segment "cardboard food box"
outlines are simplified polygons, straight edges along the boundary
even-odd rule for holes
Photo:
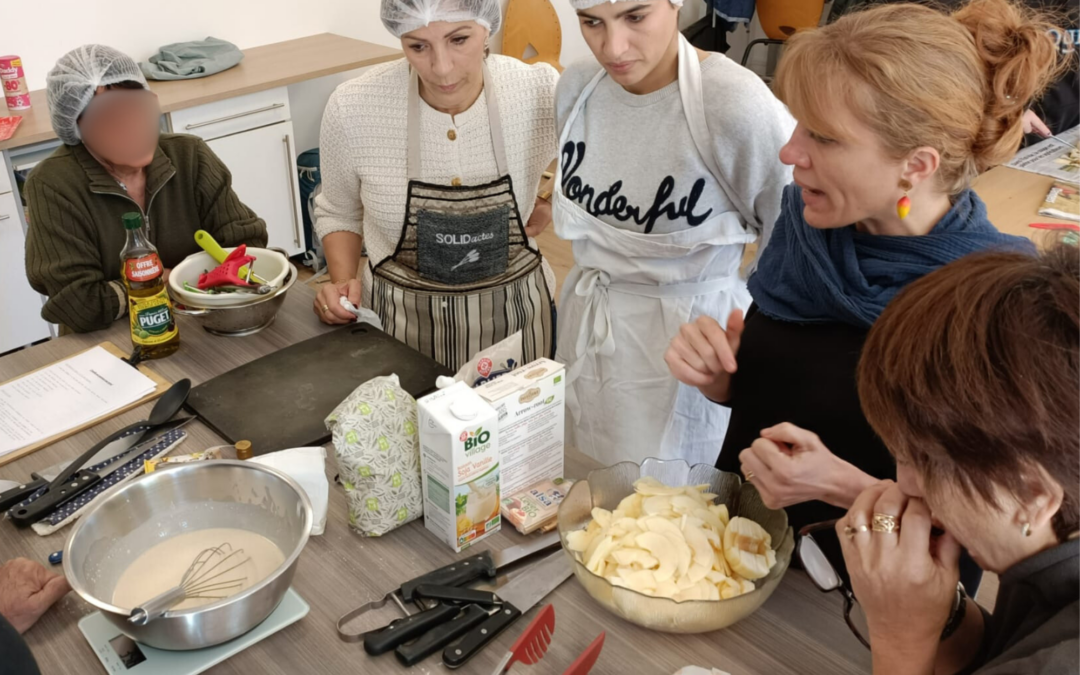
[[[540,359],[475,389],[476,393],[497,412],[498,420],[501,485],[502,494],[514,494],[546,479],[563,477],[564,457],[565,408],[565,373],[563,365],[548,359]]]
[[[418,401],[421,454],[421,476],[423,484],[425,526],[458,552],[498,530],[500,526],[500,459],[498,439],[498,419],[495,410],[464,383],[458,382]]]

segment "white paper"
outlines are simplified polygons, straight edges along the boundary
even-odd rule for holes
[[[88,351],[29,374],[0,386],[0,456],[76,427],[129,405],[155,390],[153,381],[101,347],[96,347]]]
[[[279,470],[295,480],[306,493],[312,506],[313,519],[310,535],[320,535],[324,532],[328,505],[329,484],[325,470],[326,451],[324,447],[303,447],[278,451],[251,458],[249,462],[258,463]]]
[[[1020,151],[1008,165],[1010,167],[1052,177],[1058,180],[1073,183],[1080,182],[1080,150],[1077,145],[1080,140],[1080,127],[1075,127]]]

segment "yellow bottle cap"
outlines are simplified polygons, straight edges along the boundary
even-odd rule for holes
[[[245,440],[241,440],[234,445],[238,459],[243,460],[249,459],[253,456],[252,445],[250,441]]]

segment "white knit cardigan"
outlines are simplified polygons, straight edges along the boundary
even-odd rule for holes
[[[339,86],[328,101],[322,122],[320,148],[322,189],[316,200],[316,233],[321,239],[331,232],[348,231],[363,235],[372,266],[393,254],[402,232],[407,191],[407,100],[410,73],[406,59],[373,67],[362,75]],[[529,65],[510,57],[491,55],[487,59],[500,108],[508,164],[521,217],[525,223],[532,213],[541,176],[556,154],[557,140],[553,100],[558,73],[548,64]],[[421,181],[449,186],[456,177],[465,185],[487,183],[499,177],[491,139],[486,98],[482,94],[466,112],[453,116],[437,111],[421,101]],[[364,303],[370,305],[370,267],[363,272]],[[544,267],[550,290],[555,293],[554,276],[545,260]]]

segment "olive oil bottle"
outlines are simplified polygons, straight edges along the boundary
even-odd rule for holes
[[[127,289],[131,333],[133,346],[140,349],[143,359],[163,358],[172,354],[179,348],[180,338],[165,283],[164,269],[155,247],[144,234],[142,214],[135,212],[122,215],[122,221],[128,237],[121,253],[122,276]]]

